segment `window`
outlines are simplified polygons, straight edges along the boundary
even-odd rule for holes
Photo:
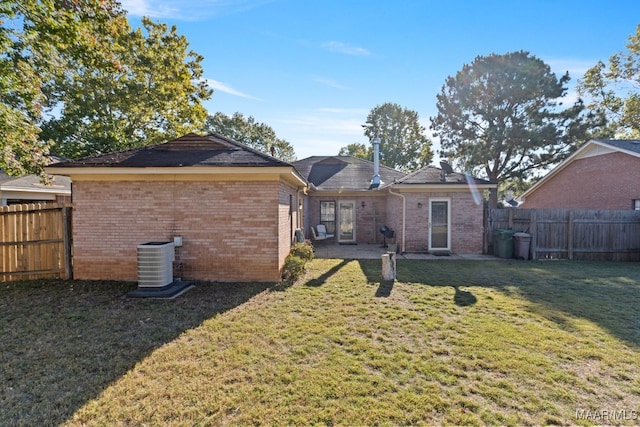
[[[320,223],[325,225],[328,234],[335,234],[336,215],[335,202],[333,201],[320,201]]]
[[[640,199],[634,199],[633,202],[633,209],[636,210],[640,210]]]

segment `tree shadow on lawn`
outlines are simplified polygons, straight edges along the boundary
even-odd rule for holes
[[[438,286],[454,287],[457,291],[461,286],[470,294],[472,287],[494,288],[505,294],[523,297],[533,303],[529,309],[534,311],[564,328],[570,328],[567,316],[586,319],[599,325],[615,336],[635,346],[640,346],[640,321],[637,316],[640,305],[640,264],[632,262],[541,261],[506,261],[398,260],[397,280],[401,282]],[[360,260],[361,267],[369,282],[381,283],[380,263],[369,260]],[[465,295],[463,305],[483,303],[473,295]],[[459,303],[454,298],[453,303]]]
[[[123,375],[156,349],[173,340],[185,331],[197,327],[205,320],[238,306],[274,285],[266,283],[197,283],[195,288],[173,300],[128,299],[123,295],[136,288],[136,284],[119,282],[58,281],[31,281],[0,284],[0,410],[0,425],[57,425],[68,419],[78,409]]]

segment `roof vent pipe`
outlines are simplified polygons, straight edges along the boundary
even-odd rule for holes
[[[371,182],[370,188],[376,188],[380,186],[381,182],[380,178],[379,165],[379,154],[380,140],[378,137],[374,137],[372,141],[374,153],[373,152],[374,168],[374,175]]]

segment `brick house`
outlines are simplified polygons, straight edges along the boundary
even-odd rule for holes
[[[69,178],[64,176],[52,176],[50,182],[44,184],[39,176],[30,174],[19,176],[9,176],[0,169],[0,206],[5,206],[14,204],[35,203],[46,202],[69,203],[71,198],[71,182]],[[52,163],[64,160],[59,157],[51,155],[48,160]]]
[[[289,164],[219,135],[202,136],[189,134],[163,144],[65,162],[49,166],[47,173],[69,176],[73,183],[73,251],[74,277],[78,279],[106,279],[135,281],[137,277],[136,246],[148,242],[171,241],[176,237],[182,237],[182,247],[176,247],[174,267],[179,278],[226,281],[278,281],[284,261],[290,250],[296,228],[302,226],[298,210],[306,184],[305,179]]]
[[[595,139],[589,141],[568,158],[557,166],[521,196],[524,202],[520,205],[524,208],[606,209],[619,210],[636,209],[640,210],[640,140],[623,140]]]
[[[408,175],[372,162],[349,157],[312,157],[290,164],[219,135],[189,134],[163,144],[58,163],[47,168],[48,173],[70,177],[73,184],[73,266],[75,279],[99,280],[104,279],[136,281],[138,275],[136,250],[138,245],[150,242],[169,242],[181,237],[182,245],[175,248],[174,268],[177,277],[191,280],[244,281],[278,281],[298,228],[310,236],[310,228],[322,224],[337,232],[336,241],[340,243],[376,243],[386,239],[378,230],[384,225],[395,231],[392,240],[402,252],[442,252],[477,253],[482,251],[483,206],[475,201],[464,175],[427,167]],[[474,178],[473,184],[481,191],[494,187],[492,183]]]
[[[374,162],[343,156],[317,156],[292,163],[309,182],[309,186],[303,211],[306,234],[310,235],[310,227],[323,223],[338,243],[346,244],[391,242],[396,243],[400,252],[438,252],[481,253],[483,242],[483,204],[475,199],[465,175],[429,166],[407,175],[399,171],[378,165],[376,157],[377,150],[374,144]],[[480,192],[496,187],[491,182],[470,177],[472,186]],[[384,226],[393,230],[394,237],[389,240],[379,230]]]

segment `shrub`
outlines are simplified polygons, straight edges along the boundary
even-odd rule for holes
[[[298,256],[291,254],[285,259],[282,276],[283,279],[292,282],[300,278],[305,271],[305,267],[306,261]]]
[[[298,257],[306,261],[311,261],[314,257],[314,250],[312,244],[308,240],[304,242],[296,243],[292,248],[290,254]]]

